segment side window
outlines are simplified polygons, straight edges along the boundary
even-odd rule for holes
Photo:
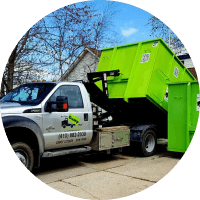
[[[56,101],[56,97],[59,96],[64,96],[68,97],[68,107],[71,108],[83,108],[84,106],[83,107],[83,102],[81,94],[80,89],[78,86],[74,85],[69,85],[67,86],[63,86],[59,87],[55,93],[50,97],[49,101]]]

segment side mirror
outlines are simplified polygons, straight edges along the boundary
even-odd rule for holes
[[[68,98],[64,96],[59,96],[56,98],[57,110],[59,112],[68,112]]]
[[[68,98],[64,96],[58,96],[56,99],[56,101],[51,101],[47,102],[47,104],[46,111],[49,112],[68,112]]]

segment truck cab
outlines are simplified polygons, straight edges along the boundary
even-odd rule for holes
[[[156,126],[153,124],[138,124],[131,116],[127,122],[124,118],[130,111],[131,105],[126,104],[120,99],[115,100],[109,99],[107,83],[107,76],[120,76],[119,70],[115,70],[88,74],[88,83],[70,82],[35,82],[22,85],[12,91],[1,99],[1,111],[2,119],[6,134],[11,145],[15,153],[28,170],[32,170],[33,166],[40,167],[40,159],[44,157],[52,157],[73,154],[83,153],[91,151],[107,151],[109,154],[111,149],[116,149],[122,150],[122,147],[126,147],[136,143],[139,144],[139,150],[143,156],[152,156],[156,151]],[[102,80],[103,91],[98,88],[95,83],[100,80]],[[107,113],[99,114],[98,106],[107,109]],[[105,120],[109,115],[114,117],[111,122]]]
[[[17,143],[23,146],[21,143],[25,144],[30,147],[31,151],[37,156],[32,156],[38,158],[34,161],[39,164],[39,157],[41,157],[45,151],[62,148],[79,146],[83,146],[89,144],[92,138],[93,130],[93,116],[92,109],[88,94],[83,84],[75,82],[40,82],[36,83],[30,83],[22,85],[11,92],[3,98],[1,100],[1,111],[2,119],[7,136],[11,145],[15,147]],[[21,149],[16,153],[22,162],[27,166],[26,154],[26,150]],[[58,100],[63,98],[62,97],[67,99],[66,108],[59,108],[59,105],[64,102]]]

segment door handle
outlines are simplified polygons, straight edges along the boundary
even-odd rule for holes
[[[88,113],[84,113],[84,121],[88,121]]]

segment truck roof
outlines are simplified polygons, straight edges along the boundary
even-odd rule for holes
[[[78,85],[83,83],[81,82],[83,81],[42,81],[38,82],[34,82],[26,83],[27,84],[47,84],[52,83],[57,85],[60,84],[66,83],[70,84],[74,84],[74,83]]]

